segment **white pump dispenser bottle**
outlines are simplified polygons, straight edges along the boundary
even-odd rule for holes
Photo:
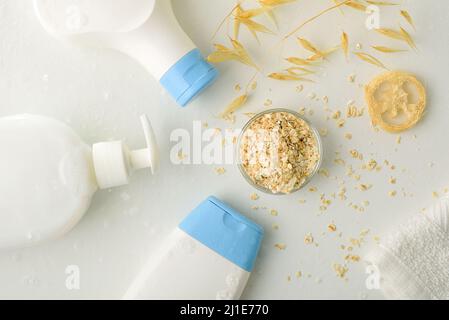
[[[13,248],[30,246],[43,241],[59,237],[71,230],[79,221],[88,209],[94,194],[98,189],[106,189],[128,184],[130,175],[136,170],[148,168],[153,172],[157,169],[158,163],[157,147],[152,128],[146,116],[141,117],[147,148],[131,152],[122,141],[114,141],[95,144],[92,148],[83,142],[79,136],[67,125],[59,121],[45,117],[33,115],[18,115],[0,118],[0,147],[5,151],[0,158],[0,248]]]
[[[180,26],[173,12],[171,0],[39,0],[34,0],[37,15],[44,28],[52,35],[78,44],[113,49],[123,52],[140,62],[165,88],[180,105],[185,106],[215,80],[218,74],[217,70],[204,60],[196,46]]]

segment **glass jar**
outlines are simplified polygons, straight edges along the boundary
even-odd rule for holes
[[[284,195],[293,193],[305,187],[312,179],[316,175],[320,168],[322,164],[323,160],[323,152],[322,141],[319,133],[317,129],[308,121],[298,113],[290,110],[281,108],[267,110],[256,115],[252,118],[247,123],[242,130],[238,139],[237,147],[237,151],[238,167],[242,175],[248,183],[258,190],[265,193],[273,195]],[[264,187],[257,184],[248,174],[242,164],[241,149],[242,145],[242,140],[245,134],[255,121],[268,114],[272,114],[274,113],[287,113],[304,122],[310,129],[315,139],[319,158],[314,168],[311,173],[307,176],[305,181],[297,188],[288,193],[284,193],[282,192],[276,193]]]

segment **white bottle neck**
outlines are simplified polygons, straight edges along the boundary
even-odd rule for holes
[[[111,35],[110,46],[130,56],[138,61],[159,81],[167,71],[183,57],[188,53],[196,48],[193,42],[180,26],[173,12],[170,0],[156,0],[154,10],[150,17],[142,26],[135,30],[120,34],[115,34]]]

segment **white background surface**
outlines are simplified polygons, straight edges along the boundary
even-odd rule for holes
[[[355,252],[362,255],[373,246],[372,236],[383,234],[434,201],[431,193],[449,186],[447,127],[448,123],[447,85],[449,48],[447,17],[448,1],[402,1],[416,20],[418,52],[395,55],[376,55],[393,69],[403,69],[416,73],[427,85],[429,96],[429,107],[425,119],[412,131],[402,134],[402,143],[397,145],[395,136],[372,130],[367,116],[347,123],[344,129],[337,129],[333,121],[326,122],[322,102],[312,102],[307,96],[313,92],[319,97],[328,95],[330,107],[344,109],[348,100],[355,99],[359,106],[363,104],[362,89],[346,80],[353,72],[361,85],[381,71],[354,58],[347,64],[340,53],[323,66],[315,84],[306,84],[303,94],[296,92],[294,83],[280,83],[259,77],[259,85],[245,112],[264,111],[263,102],[269,97],[275,107],[288,107],[296,110],[301,106],[311,107],[316,111],[309,119],[319,128],[328,127],[329,135],[324,139],[325,165],[333,176],[343,177],[346,171],[333,163],[334,152],[341,151],[344,157],[356,167],[361,164],[348,158],[348,149],[357,148],[367,159],[388,160],[398,167],[393,173],[385,168],[379,173],[362,173],[362,181],[374,185],[370,191],[363,193],[353,189],[357,185],[347,177],[348,198],[355,203],[369,199],[370,205],[365,213],[357,213],[341,201],[335,201],[323,215],[319,216],[319,194],[338,192],[338,185],[334,180],[318,177],[311,183],[320,190],[316,194],[305,191],[284,197],[262,195],[256,203],[248,197],[254,191],[242,178],[236,167],[227,165],[225,175],[217,176],[214,166],[174,166],[169,162],[170,132],[177,128],[191,129],[193,120],[204,120],[211,128],[231,126],[215,117],[236,95],[233,88],[236,83],[246,84],[252,74],[251,70],[233,63],[220,65],[221,77],[217,83],[186,109],[179,108],[164,94],[158,84],[135,62],[115,52],[75,48],[49,37],[39,25],[34,15],[31,0],[0,0],[0,116],[27,112],[52,116],[67,122],[88,142],[124,137],[131,146],[140,147],[143,143],[137,116],[146,112],[152,120],[161,147],[162,165],[159,175],[142,174],[133,178],[131,186],[97,194],[89,212],[75,230],[59,241],[28,249],[0,252],[0,298],[101,298],[120,298],[150,253],[190,210],[209,195],[214,194],[266,227],[266,236],[256,270],[243,297],[261,299],[287,299],[334,298],[339,299],[382,298],[381,292],[365,289],[365,263],[351,264],[346,281],[336,277],[332,265],[343,262],[344,252],[338,248],[365,228],[371,230],[366,243]],[[352,45],[360,41],[366,49],[370,45],[396,45],[364,28],[364,16],[346,11],[344,17],[337,11],[306,27],[300,34],[323,47],[337,45],[342,28],[350,35]],[[232,1],[174,0],[174,6],[181,24],[205,53],[211,52],[210,39],[217,25],[233,5]],[[281,57],[301,54],[300,48],[292,40],[282,49],[279,45],[279,37],[261,36],[262,48],[243,30],[242,38],[267,73],[281,69]],[[282,34],[327,6],[331,1],[306,1],[277,10]],[[70,291],[65,288],[66,265],[79,265],[81,272],[81,291]],[[382,26],[395,28],[400,20],[395,8],[381,11]],[[272,217],[267,210],[251,211],[253,204],[279,210],[279,217]],[[333,234],[321,235],[333,220],[343,237]],[[304,236],[311,231],[319,247],[304,245]],[[399,179],[396,187],[387,184],[391,174]],[[247,118],[241,114],[234,127],[242,126]],[[286,251],[274,249],[275,243],[286,243]],[[342,137],[349,131],[355,136],[351,142]],[[396,199],[388,196],[389,190],[399,190]],[[414,196],[402,197],[401,187]],[[305,275],[299,280],[295,278],[296,270]],[[298,204],[300,197],[308,200],[305,205]],[[226,42],[222,32],[216,41]],[[271,229],[274,222],[281,228],[277,231]]]

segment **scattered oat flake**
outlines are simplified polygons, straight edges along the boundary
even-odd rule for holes
[[[439,198],[439,196],[438,192],[434,191],[433,193],[432,191],[432,197],[435,198]]]
[[[389,194],[390,197],[395,197],[397,195],[397,191],[390,191]]]
[[[347,108],[346,115],[348,118],[355,118],[362,117],[364,113],[364,109],[363,108],[361,109],[357,108],[353,103],[354,103],[354,101],[350,101],[348,104]]]
[[[215,170],[218,175],[222,175],[226,173],[226,172],[225,168],[221,167],[220,168],[216,168]]]
[[[337,127],[339,128],[343,128],[346,122],[344,119],[339,119],[337,122]]]
[[[264,106],[268,106],[266,107],[272,106],[273,103],[271,99],[266,99],[264,103]]]
[[[329,232],[336,232],[337,230],[337,228],[335,224],[334,223],[330,223],[332,224],[329,224],[327,228]]]
[[[352,74],[348,76],[348,80],[350,83],[354,83],[356,78],[356,75],[354,74]]]
[[[360,184],[359,186],[359,190],[364,191],[365,191],[369,190],[372,186],[373,185],[364,184]]]
[[[251,90],[253,90],[253,91],[257,89],[258,84],[257,81],[253,81],[251,84]]]
[[[270,211],[270,214],[273,216],[278,216],[279,214],[277,210],[273,209]]]
[[[185,155],[181,149],[178,153],[178,159],[180,160],[184,160],[188,158],[188,156],[186,154]]]
[[[320,134],[322,137],[326,137],[328,134],[328,130],[327,128],[324,128],[320,129]]]
[[[345,278],[347,273],[350,270],[347,267],[337,263],[335,264],[334,264],[333,268],[336,273],[336,275],[340,278]]]
[[[282,251],[286,249],[287,247],[287,245],[282,243],[276,243],[274,247]]]
[[[250,195],[251,200],[255,200],[254,201],[259,199],[260,198],[258,194],[254,193]]]
[[[354,149],[352,150],[350,150],[350,154],[352,158],[356,159],[363,160],[363,155],[356,150]]]
[[[307,245],[310,245],[314,243],[314,239],[312,234],[307,234],[304,239],[304,243]]]
[[[345,258],[346,261],[355,262],[359,262],[360,260],[360,256],[356,255],[354,255],[348,254]]]
[[[370,230],[368,229],[362,229],[360,232],[360,236],[363,237],[367,236],[370,232]]]
[[[366,169],[370,171],[375,171],[378,166],[378,162],[373,159],[371,159],[365,166]]]
[[[330,176],[329,172],[326,168],[322,168],[319,170],[319,174],[323,176],[328,178]]]
[[[332,119],[336,120],[340,119],[341,115],[341,111],[337,111],[332,114]]]

